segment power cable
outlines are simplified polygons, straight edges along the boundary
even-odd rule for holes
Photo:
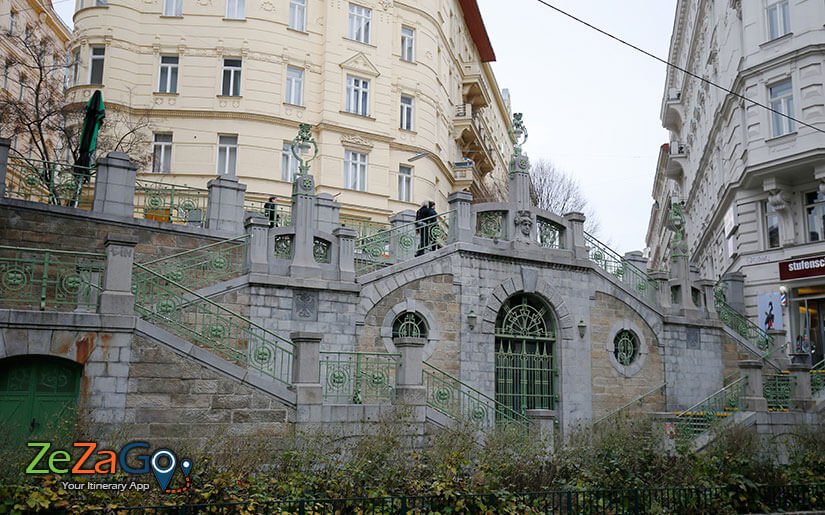
[[[551,4],[544,0],[536,0],[541,4],[614,40],[662,63],[721,90],[753,105],[758,106],[801,125],[825,134],[825,130],[804,122],[764,104],[746,97],[712,81],[689,71],[688,70],[659,57],[602,29]]]

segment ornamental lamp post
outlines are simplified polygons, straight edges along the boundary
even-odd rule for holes
[[[318,156],[318,147],[316,142],[311,133],[311,125],[307,124],[300,124],[298,134],[293,140],[291,144],[291,150],[296,159],[300,162],[299,167],[298,175],[308,175],[310,165],[308,164]],[[306,159],[306,156],[311,152],[312,156]]]

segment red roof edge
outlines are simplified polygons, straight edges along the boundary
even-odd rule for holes
[[[471,37],[477,48],[482,62],[490,62],[496,60],[494,52],[491,44],[482,18],[476,0],[458,0],[464,15],[465,22],[469,30]]]

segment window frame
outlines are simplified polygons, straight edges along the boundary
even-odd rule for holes
[[[238,139],[238,134],[218,134],[218,141],[216,167],[216,174],[220,176],[228,175],[231,176],[237,176]],[[221,157],[222,150],[225,152],[223,160],[223,164]],[[227,140],[232,138],[234,142]],[[224,140],[226,137],[227,141]]]
[[[9,77],[11,69],[11,64],[7,63],[4,63],[3,85],[3,89],[7,90],[8,92],[8,87]]]
[[[221,78],[221,96],[240,97],[241,82],[243,62],[242,58],[228,57],[223,58]],[[228,61],[236,61],[241,64],[236,66],[227,64]],[[227,84],[226,80],[227,72],[229,73],[228,92],[226,88]]]
[[[80,49],[76,49],[71,55],[71,70],[72,74],[71,85],[73,87],[78,85],[79,81],[79,73],[80,53]]]
[[[245,0],[226,0],[226,4],[225,19],[234,20],[245,20],[246,18],[245,14],[246,2]],[[235,5],[234,13],[230,12],[230,5]]]
[[[414,170],[413,166],[399,164],[398,179],[398,200],[404,202],[412,202],[413,195],[412,191]]]
[[[162,12],[162,16],[169,17],[182,17],[182,0],[163,0]]]
[[[157,93],[173,94],[178,94],[179,66],[179,55],[175,54],[168,54],[166,55],[160,55],[159,61],[158,86]],[[164,58],[175,58],[175,63],[164,63]],[[166,69],[166,83],[164,86],[164,69]],[[172,78],[174,75],[174,84],[172,84]]]
[[[825,241],[825,222],[816,227],[817,239],[811,239],[811,232],[810,222],[813,215],[814,220],[825,221],[825,196],[818,190],[804,193],[804,212],[806,231],[806,236],[805,241],[809,243],[812,242]],[[808,198],[811,194],[815,195],[815,202],[809,202]],[[813,213],[809,213],[810,208],[814,210]],[[819,197],[823,200],[816,201]]]
[[[765,200],[763,203],[763,218],[765,242],[765,249],[768,250],[782,247],[781,246],[779,220],[779,213],[774,209],[769,200]],[[771,244],[771,225],[775,225],[776,231],[776,245]],[[769,221],[774,218],[774,224]]]
[[[151,173],[168,174],[171,172],[171,158],[173,142],[173,134],[165,132],[157,132],[153,133],[152,160],[152,164]],[[168,136],[168,141],[158,141],[159,136],[164,138]],[[157,159],[158,155],[160,155],[160,159]]]
[[[346,96],[345,111],[348,113],[368,117],[370,112],[369,107],[369,92],[370,80],[353,75],[346,75]]]
[[[370,44],[371,38],[371,17],[372,9],[350,2],[348,10],[348,39],[365,44]]]
[[[771,108],[784,114],[786,116],[781,116],[775,112],[769,112],[770,122],[771,137],[780,137],[795,132],[795,122],[787,117],[794,117],[794,101],[793,80],[789,77],[769,85],[768,86],[768,100]],[[787,84],[788,86],[787,93],[778,94],[774,97],[774,90]]]
[[[288,28],[302,32],[306,32],[306,27],[307,9],[306,0],[290,0]],[[300,9],[300,18],[297,14]],[[296,24],[297,20],[300,22]]]
[[[282,156],[281,163],[282,167],[281,174],[281,180],[290,183],[294,182],[294,179],[299,170],[299,161],[292,152],[292,141],[284,141],[282,148]]]
[[[24,97],[24,90],[26,83],[26,76],[24,72],[20,72],[19,77],[19,82],[18,101],[22,102]]]
[[[400,122],[399,126],[401,130],[414,131],[414,97],[402,94],[400,97]],[[410,102],[405,103],[405,99]]]
[[[13,10],[9,10],[9,18],[8,33],[9,35],[13,35],[14,33],[17,11]]]
[[[772,41],[791,33],[790,20],[790,4],[789,0],[768,0],[765,7],[768,41]],[[774,21],[775,23],[776,32],[774,32]]]
[[[401,59],[407,62],[415,62],[415,29],[407,26],[401,26]],[[405,30],[410,32],[409,36],[405,34]]]
[[[288,64],[286,71],[286,81],[285,103],[297,106],[303,106],[303,94],[305,70],[301,68],[289,65]],[[295,71],[299,72],[299,76],[291,76],[290,73]]]
[[[344,187],[349,190],[366,192],[368,162],[368,154],[351,150],[345,150],[344,169]]]
[[[104,72],[105,68],[105,52],[106,48],[105,45],[94,45],[90,46],[89,55],[89,72],[88,85],[103,85]],[[96,63],[99,63],[100,81],[95,83],[93,80],[96,67]],[[99,55],[95,55],[95,50],[102,49],[103,53]]]

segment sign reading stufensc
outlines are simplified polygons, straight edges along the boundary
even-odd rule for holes
[[[819,276],[825,275],[825,255],[811,257],[784,261],[779,262],[779,275],[781,280],[788,280],[800,278]]]

